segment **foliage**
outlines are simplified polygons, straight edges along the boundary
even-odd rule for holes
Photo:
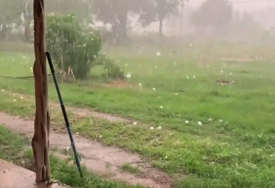
[[[24,11],[24,7],[27,0],[16,0],[10,1],[4,0],[0,0],[0,23],[9,23],[15,21],[15,20],[20,18],[20,16]]]
[[[77,79],[83,79],[87,78],[94,61],[102,46],[102,41],[100,36],[98,32],[94,31],[89,33],[82,29],[81,25],[78,22],[73,14],[63,15],[58,15],[50,14],[47,19],[47,48],[51,53],[55,63],[59,69],[64,71],[71,67]]]
[[[216,28],[219,28],[231,22],[233,15],[233,9],[231,4],[229,4],[227,0],[208,0],[203,3],[198,11],[194,12],[191,18],[192,23],[197,26],[202,27],[212,26]]]
[[[89,15],[91,11],[88,2],[85,0],[47,0],[45,4],[46,8],[46,11],[50,13],[56,13],[65,14],[72,13],[72,12],[76,14],[78,19],[81,20],[86,19]]]
[[[120,42],[124,40],[127,35],[128,16],[131,15],[139,13],[143,7],[147,4],[148,0],[138,0],[140,1],[132,0],[126,0],[128,1],[122,0],[93,0],[93,4],[92,4],[96,18],[106,24],[111,24],[112,34],[113,34],[113,38],[116,37],[116,39]]]
[[[179,11],[178,6],[184,1],[180,0],[151,0],[150,6],[144,7],[141,14],[140,19],[141,22],[146,25],[150,24],[152,22],[167,18],[168,16],[177,15],[179,14]]]
[[[26,2],[26,0],[16,0],[10,1],[4,0],[0,0],[0,25],[2,25],[2,29],[0,26],[0,38],[3,39],[7,39],[8,35],[9,31],[10,33],[10,27],[9,29],[8,24],[13,23],[17,23],[21,22],[20,17],[20,16],[24,11],[24,6]]]
[[[99,58],[98,56],[95,62],[95,65],[103,66],[104,70],[103,74],[101,75],[107,78],[118,79],[124,79],[124,75],[123,71],[118,65],[114,63],[112,59],[109,58],[104,55],[100,55]]]
[[[178,16],[179,14],[179,6],[183,6],[185,0],[150,0],[150,2],[151,2],[149,6],[143,7],[142,11],[140,15],[140,21],[144,26],[148,25],[153,22],[158,21],[159,23],[159,33],[162,34],[163,21],[168,18],[172,16]]]

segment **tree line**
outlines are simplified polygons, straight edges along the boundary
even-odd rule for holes
[[[105,25],[109,24],[111,29],[107,35],[121,42],[127,38],[127,34],[131,17],[136,17],[139,24],[144,28],[154,22],[158,22],[158,32],[161,37],[163,34],[164,21],[172,17],[181,17],[184,10],[184,7],[188,0],[48,0],[45,1],[46,7],[46,12],[51,13],[59,13],[61,14],[72,13],[76,14],[80,22],[86,23],[86,25],[92,24],[95,20],[100,21]],[[198,31],[211,27],[220,32],[227,25],[232,22],[236,16],[229,1],[225,0],[206,0],[199,8],[198,10],[194,11],[190,18],[190,22],[195,26]],[[0,37],[5,35],[7,29],[7,25],[11,23],[21,23],[23,18],[23,23],[25,30],[25,37],[28,42],[30,39],[31,31],[30,27],[32,19],[32,0],[15,0],[11,1],[5,0],[0,0]]]

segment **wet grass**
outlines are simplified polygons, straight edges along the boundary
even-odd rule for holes
[[[273,165],[275,161],[274,128],[275,91],[273,71],[275,67],[271,60],[259,60],[247,63],[232,63],[228,64],[214,59],[209,60],[202,64],[199,59],[189,55],[185,57],[173,56],[169,57],[169,53],[162,52],[161,56],[151,55],[131,55],[120,52],[114,57],[127,73],[131,74],[129,89],[120,89],[112,87],[98,86],[97,81],[71,84],[62,84],[61,89],[65,104],[92,108],[103,112],[107,112],[133,118],[149,126],[138,124],[137,126],[111,123],[90,118],[85,118],[74,123],[73,130],[109,145],[116,145],[141,154],[151,160],[155,166],[160,168],[169,173],[172,177],[186,174],[185,178],[177,178],[176,185],[181,188],[226,188],[232,187],[245,188],[274,187],[275,169]],[[32,115],[33,107],[20,100],[14,102],[12,97],[2,91],[1,95],[0,110],[16,114]],[[33,95],[33,80],[16,80],[0,78],[0,88],[29,95]],[[20,72],[20,75],[29,74],[32,61],[28,62],[20,55],[14,55],[15,60],[27,63],[25,68],[8,64],[8,56],[6,52],[0,65],[7,68],[0,69],[0,73]],[[227,79],[235,82],[230,85],[219,85],[215,80]],[[50,83],[50,100],[57,100],[55,89]],[[159,125],[162,129],[158,130]]]
[[[52,178],[57,180],[64,184],[77,188],[82,188],[95,187],[104,188],[108,187],[119,188],[143,188],[140,186],[132,186],[126,185],[122,183],[107,181],[103,180],[92,174],[85,169],[84,170],[84,178],[80,178],[78,170],[74,167],[54,156],[51,156],[51,166]],[[23,150],[30,144],[27,138],[13,134],[10,130],[0,125],[0,158],[14,163],[20,166],[33,170],[34,168],[32,151],[29,150],[25,151]]]

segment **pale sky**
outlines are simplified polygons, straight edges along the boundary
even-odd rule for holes
[[[275,0],[229,0],[227,1],[232,2],[234,9],[240,11],[249,11],[247,12],[255,11],[271,7],[275,7]],[[204,0],[188,0],[190,1],[186,3],[186,6],[200,6],[203,1],[206,1]]]

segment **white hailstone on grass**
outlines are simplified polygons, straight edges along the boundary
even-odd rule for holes
[[[207,65],[207,69],[208,68],[211,66]]]
[[[150,127],[150,130],[154,130],[154,127]]]
[[[201,126],[202,126],[202,122],[200,121],[198,121],[198,125]]]
[[[163,128],[160,126],[159,125],[157,129],[160,130]]]
[[[222,118],[221,120],[220,118],[219,122],[223,122]]]
[[[163,109],[163,106],[160,106],[161,109]]]
[[[137,125],[137,122],[133,122],[133,125]]]
[[[229,74],[232,75],[232,73]]]
[[[128,66],[127,62],[126,64],[125,62],[125,66]],[[119,60],[119,62],[120,62],[120,61]]]
[[[154,67],[157,68],[157,66]]]
[[[189,124],[189,121],[187,120],[186,119],[185,124]]]
[[[12,101],[16,102],[18,100],[15,99]]]
[[[176,97],[178,94],[179,93],[175,93]]]
[[[221,73],[223,73],[223,70],[221,70]]]
[[[3,92],[4,92],[4,89],[0,90]]]
[[[161,56],[161,52],[157,52],[156,54],[157,56]]]
[[[156,91],[156,88],[153,88],[153,91]]]
[[[131,78],[131,74],[129,72],[126,76],[127,78]]]
[[[190,47],[194,46],[192,45],[194,44],[190,43]]]
[[[66,152],[69,152],[70,148],[70,146],[67,146],[64,148]]]
[[[195,74],[193,77],[194,78],[196,78]]]
[[[186,76],[187,79],[189,79],[189,76]]]
[[[19,97],[22,99],[23,99],[23,96]]]
[[[211,118],[208,119],[209,122],[214,120]]]

